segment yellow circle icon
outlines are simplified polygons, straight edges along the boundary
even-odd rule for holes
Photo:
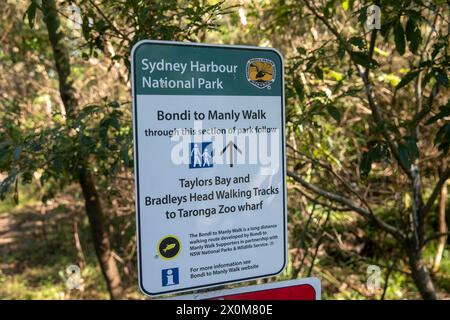
[[[171,235],[167,235],[159,240],[157,247],[157,251],[159,256],[165,260],[169,260],[173,259],[177,257],[181,250],[181,242],[178,238],[178,237]]]

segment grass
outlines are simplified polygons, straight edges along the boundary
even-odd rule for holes
[[[25,271],[23,273],[10,275],[0,274],[0,299],[31,299],[35,300],[48,299],[56,300],[63,299],[108,299],[108,295],[104,287],[102,277],[96,266],[89,265],[84,268],[82,275],[82,281],[81,290],[68,290],[65,284],[65,280],[60,275],[67,266],[63,264],[58,264],[53,267],[46,266],[41,268],[35,267]]]
[[[44,215],[40,213],[40,206],[31,201],[27,204],[21,204],[6,214],[10,221],[7,232],[8,237],[14,240],[9,243],[0,243],[0,253],[2,257],[0,264],[0,299],[105,299],[109,297],[93,250],[85,250],[86,264],[82,271],[82,283],[81,290],[69,290],[66,286],[64,277],[67,266],[78,263],[77,252],[74,244],[73,231],[73,221],[80,207],[55,204],[51,210]],[[79,231],[83,248],[90,248],[90,240],[87,219],[81,219],[79,223]]]

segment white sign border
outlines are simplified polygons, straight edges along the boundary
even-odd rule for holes
[[[286,266],[288,258],[287,227],[287,193],[286,170],[286,153],[285,124],[285,89],[284,62],[283,55],[276,48],[239,45],[206,44],[202,43],[156,40],[146,40],[139,41],[133,45],[130,56],[131,64],[131,78],[132,100],[133,147],[135,186],[136,241],[137,245],[138,282],[140,291],[146,295],[153,297],[177,293],[189,292],[194,290],[210,288],[218,286],[233,284],[253,280],[275,276],[282,273]],[[137,98],[135,85],[136,85],[135,77],[134,60],[135,52],[139,46],[146,43],[155,44],[161,44],[187,46],[226,48],[261,51],[271,51],[276,53],[280,57],[282,74],[281,75],[282,94],[281,98],[282,128],[282,148],[283,166],[282,170],[283,178],[283,182],[284,222],[284,260],[283,267],[277,273],[266,275],[259,275],[254,277],[234,280],[206,285],[161,292],[153,293],[146,291],[142,284],[140,232],[139,177],[137,173],[138,169],[137,139],[138,133],[136,129],[137,121],[136,116]]]

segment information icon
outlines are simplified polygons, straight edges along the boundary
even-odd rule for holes
[[[172,268],[170,269],[163,269],[162,272],[162,287],[175,285],[179,284],[179,268]]]
[[[159,241],[157,249],[159,256],[160,256],[164,259],[169,260],[174,258],[178,255],[181,250],[181,243],[178,238],[172,235],[171,235],[163,237],[163,238]]]

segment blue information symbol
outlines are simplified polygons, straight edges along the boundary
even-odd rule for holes
[[[179,284],[179,268],[172,268],[168,269],[162,269],[162,287],[175,285]]]
[[[189,168],[193,169],[198,168],[209,168],[213,167],[213,142],[202,142],[200,143],[190,143],[190,147],[189,152],[190,150],[189,159],[190,159],[189,164]]]

